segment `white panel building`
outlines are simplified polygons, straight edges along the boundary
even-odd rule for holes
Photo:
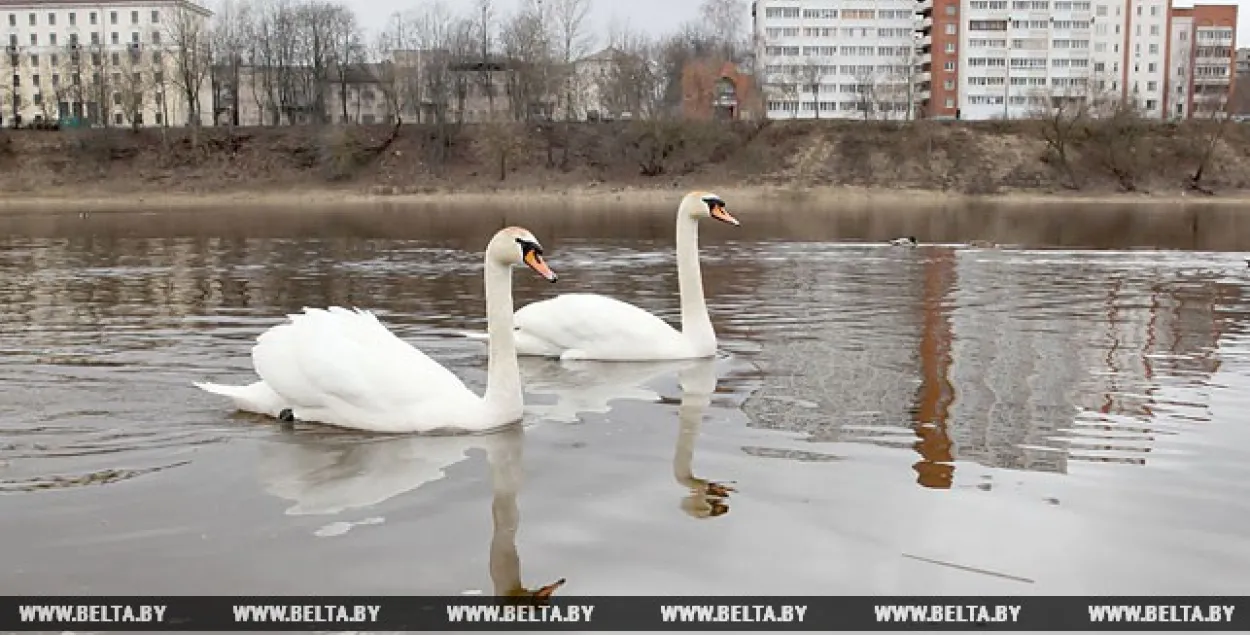
[[[0,122],[6,127],[43,121],[80,122],[93,125],[128,126],[186,125],[191,111],[180,74],[178,41],[194,28],[200,28],[200,41],[206,45],[207,25],[194,26],[194,21],[207,22],[212,12],[188,0],[0,0],[0,33],[5,47],[0,60]],[[211,95],[206,69],[199,94],[201,123],[212,123]]]
[[[835,118],[904,119],[913,115],[917,65],[915,30],[917,22],[915,0],[757,0],[753,7],[756,54],[764,74],[768,118]]]

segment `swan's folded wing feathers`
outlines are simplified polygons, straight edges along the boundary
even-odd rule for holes
[[[681,335],[674,328],[656,316],[634,305],[609,297],[596,294],[564,294],[554,298],[525,306],[516,313],[515,322],[520,330],[566,349],[598,350],[645,345],[662,345]]]
[[[333,401],[368,410],[394,410],[432,399],[447,398],[458,392],[471,392],[456,375],[392,333],[371,314],[333,307],[329,310],[311,309],[264,333],[254,352],[258,374],[292,402],[305,407],[338,407]]]

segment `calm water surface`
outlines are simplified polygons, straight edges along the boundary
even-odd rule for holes
[[[656,365],[581,364],[523,360],[528,414],[524,429],[480,437],[376,438],[305,427],[287,433],[193,388],[191,381],[251,382],[250,345],[257,334],[303,306],[355,305],[372,309],[400,335],[481,388],[485,379],[485,348],[456,334],[484,328],[480,251],[498,226],[522,221],[543,240],[562,281],[552,286],[521,270],[514,276],[517,305],[578,289],[611,293],[678,322],[670,213],[516,216],[487,210],[473,216],[431,212],[111,215],[0,217],[0,592],[39,594],[493,594],[567,578],[564,594],[914,594],[1245,593],[1250,560],[1250,308],[1244,211],[1155,213],[1118,210],[994,216],[991,212],[808,214],[738,209],[746,228],[703,227],[705,287],[723,350],[716,362]],[[982,238],[1021,245],[997,250],[938,245],[905,251],[867,242],[905,234],[933,243]],[[728,498],[708,494],[707,481],[733,484]]]

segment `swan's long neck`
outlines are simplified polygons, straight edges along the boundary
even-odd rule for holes
[[[685,213],[679,213],[676,228],[676,247],[682,327],[682,333],[699,354],[705,356],[715,354],[716,338],[707,308],[703,289],[698,249],[698,220]]]
[[[488,257],[485,266],[485,288],[487,311],[487,329],[489,337],[488,375],[484,401],[486,406],[498,419],[498,423],[506,423],[521,419],[523,412],[523,396],[515,345],[510,268],[495,262]]]

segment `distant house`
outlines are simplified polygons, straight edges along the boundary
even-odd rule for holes
[[[753,75],[734,62],[714,59],[702,59],[688,62],[682,72],[682,113],[684,117],[699,120],[735,120],[760,118],[762,114],[760,95]]]

